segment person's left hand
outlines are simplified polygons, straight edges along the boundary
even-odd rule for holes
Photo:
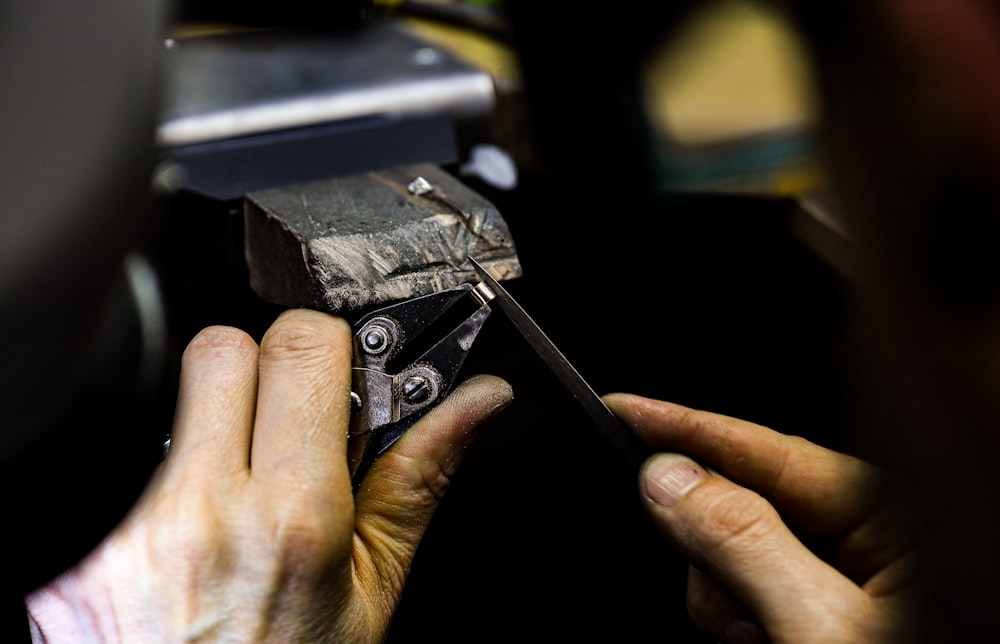
[[[354,496],[346,458],[351,386],[351,329],[342,318],[307,310],[291,310],[279,316],[258,345],[245,332],[229,327],[211,327],[198,334],[187,347],[182,362],[179,401],[169,454],[132,512],[84,562],[26,598],[34,639],[41,641],[171,642],[176,641],[375,642],[383,639],[398,603],[416,548],[476,427],[512,401],[510,385],[496,377],[478,376],[467,380],[401,438],[373,467]]]
[[[689,563],[687,606],[694,623],[722,642],[853,642],[910,641],[905,635],[919,583],[914,574],[916,539],[907,529],[903,499],[886,492],[887,474],[868,462],[747,421],[629,394],[616,393],[603,396],[610,409],[655,452],[642,466],[639,479],[643,502],[656,527]]]

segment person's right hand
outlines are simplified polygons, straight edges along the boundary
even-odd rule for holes
[[[309,310],[290,310],[278,317],[258,346],[248,334],[230,327],[213,327],[198,333],[184,352],[174,431],[168,456],[129,516],[84,561],[26,598],[35,642],[376,642],[384,640],[420,540],[477,426],[506,406],[513,398],[509,383],[492,376],[470,377],[418,422],[376,462],[354,495],[347,460],[351,375],[352,330],[343,318]]]
[[[746,421],[627,394],[609,394],[603,398],[613,412],[657,452],[641,468],[640,485],[645,505],[659,530],[691,565],[688,582],[688,610],[695,624],[725,642],[874,642],[900,639],[905,623],[905,610],[917,585],[911,580],[913,548],[901,516],[901,507],[880,494],[883,473],[868,463]]]

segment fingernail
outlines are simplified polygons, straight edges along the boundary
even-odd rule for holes
[[[645,484],[646,492],[649,498],[660,505],[671,506],[705,477],[706,473],[699,465],[690,459],[680,454],[665,453],[656,455],[646,466],[645,475]]]
[[[726,627],[725,636],[727,644],[766,644],[767,638],[760,626],[753,622],[746,620],[738,620],[731,623]]]

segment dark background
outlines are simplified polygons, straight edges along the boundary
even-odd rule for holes
[[[522,169],[519,187],[509,193],[474,185],[497,205],[510,227],[525,274],[507,287],[598,392],[628,391],[740,417],[835,447],[843,445],[851,345],[843,330],[851,287],[793,234],[791,222],[799,207],[795,200],[715,194],[667,194],[651,190],[643,129],[635,114],[636,66],[644,52],[688,10],[685,2],[656,9],[608,11],[604,3],[510,3],[514,42],[522,58],[531,127],[523,132],[538,153],[538,165]],[[429,639],[443,642],[530,640],[709,641],[688,620],[684,603],[686,564],[663,544],[640,507],[635,472],[593,428],[588,418],[499,311],[494,312],[473,348],[464,372],[487,372],[506,378],[514,386],[515,403],[481,431],[425,536],[389,637],[393,643]],[[9,491],[32,477],[40,462],[89,485],[62,493],[62,502],[72,513],[54,514],[14,495],[7,504],[29,520],[8,538],[13,551],[28,551],[39,534],[61,535],[61,548],[23,574],[28,588],[78,560],[131,506],[159,458],[159,446],[169,429],[174,391],[172,380],[152,397],[122,398],[116,381],[132,373],[128,343],[117,337],[94,391],[85,392],[42,446],[3,474]],[[235,324],[259,336],[279,310],[250,292],[242,259],[239,207],[177,194],[160,211],[149,251],[163,280],[171,335],[170,377],[175,377],[180,351],[194,332],[208,324]],[[81,428],[99,422],[102,431],[81,436]]]
[[[628,391],[745,418],[832,446],[843,441],[845,339],[842,325],[845,283],[790,233],[789,218],[795,206],[785,201],[706,196],[603,218],[594,214],[572,222],[526,208],[504,209],[518,247],[525,275],[506,286],[598,392]],[[410,641],[418,635],[445,641],[502,641],[523,638],[546,640],[704,641],[687,617],[684,603],[686,564],[668,550],[640,508],[635,473],[604,438],[499,311],[488,322],[466,364],[467,370],[500,374],[514,385],[515,403],[481,432],[425,537],[391,635],[393,641]]]

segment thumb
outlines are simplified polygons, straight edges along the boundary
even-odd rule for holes
[[[678,454],[660,453],[648,459],[641,470],[640,483],[644,503],[654,523],[671,544],[694,566],[705,571],[747,608],[773,641],[802,641],[820,633],[834,641],[851,641],[853,623],[870,609],[868,595],[855,584],[817,557],[794,536],[771,504],[760,495],[702,467],[687,457]],[[719,624],[716,629],[724,630],[727,625]]]
[[[510,383],[495,376],[477,375],[466,380],[409,430],[384,454],[374,464],[357,491],[355,511],[356,553],[356,575],[372,594],[397,600],[417,547],[434,512],[447,490],[478,427],[505,408],[513,399]]]

